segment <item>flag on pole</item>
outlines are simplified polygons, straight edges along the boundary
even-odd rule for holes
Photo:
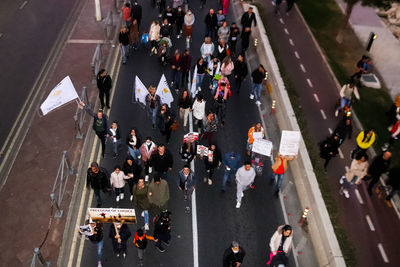
[[[191,95],[193,99],[194,99],[197,93],[197,89],[196,85],[197,81],[197,63],[194,70],[194,72],[192,81],[191,90]]]
[[[138,102],[142,102],[140,103],[146,104],[145,100],[148,93],[148,91],[147,89],[137,75],[135,78],[135,100]]]
[[[79,99],[79,97],[75,89],[69,76],[67,76],[55,87],[52,90],[49,95],[46,99],[41,105],[40,107],[43,114],[44,115],[48,114],[51,111],[77,98]]]
[[[160,100],[162,104],[168,104],[169,108],[171,105],[170,105],[174,100],[172,94],[170,90],[166,79],[164,74],[163,74],[158,84],[156,94],[160,96]]]

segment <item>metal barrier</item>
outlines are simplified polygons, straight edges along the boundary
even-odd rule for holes
[[[67,153],[67,151],[64,151],[62,157],[57,174],[50,196],[53,206],[57,209],[54,214],[55,219],[56,218],[61,218],[63,213],[63,210],[61,210],[61,202],[62,202],[66,187],[69,175],[73,174],[74,170],[70,165]]]
[[[32,260],[30,267],[36,267],[36,263],[38,262],[43,266],[50,267],[50,262],[45,261],[45,260],[42,255],[39,248],[35,248]]]
[[[104,22],[105,39],[107,42],[107,39],[110,44],[113,41],[110,38],[112,31],[112,30],[114,26],[113,16],[113,12],[111,11],[109,11],[107,16]]]
[[[97,83],[96,82],[96,76],[100,69],[102,61],[102,54],[101,50],[102,44],[97,44],[95,51],[93,55],[92,60],[90,64],[93,71],[94,78],[93,80],[93,84]]]
[[[77,131],[76,138],[79,139],[83,139],[84,133],[83,135],[82,129],[86,112],[85,112],[81,109],[78,107],[77,107],[75,115],[74,114],[73,118],[75,122],[75,130]],[[92,107],[90,106],[87,94],[87,87],[83,87],[83,88],[82,92],[80,96],[80,100],[84,102],[89,109]]]

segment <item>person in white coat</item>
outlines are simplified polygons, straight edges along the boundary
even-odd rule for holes
[[[266,264],[270,264],[273,257],[277,255],[279,253],[284,252],[285,256],[287,256],[292,245],[292,227],[289,225],[280,225],[275,232],[271,238],[269,245],[270,247],[270,258],[268,263]]]
[[[254,168],[251,167],[251,163],[248,161],[246,161],[243,166],[238,169],[236,173],[237,192],[237,201],[236,208],[240,208],[241,204],[241,200],[244,194],[243,191],[247,190],[253,183],[256,175]]]
[[[117,204],[120,200],[124,199],[124,191],[125,183],[126,183],[125,179],[129,179],[129,178],[121,169],[119,165],[116,165],[114,168],[114,172],[111,173],[110,183],[113,188],[116,195],[116,200]]]
[[[194,124],[198,126],[198,131],[201,135],[201,131],[203,127],[203,123],[202,122],[205,115],[205,107],[206,101],[203,100],[203,97],[199,92],[196,96],[195,100],[192,105],[191,110],[193,114],[194,122]]]

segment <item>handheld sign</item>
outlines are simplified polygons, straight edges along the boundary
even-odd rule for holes
[[[255,139],[253,143],[252,150],[252,152],[254,152],[262,155],[269,156],[271,155],[273,145],[271,141],[263,139]]]
[[[299,147],[300,141],[301,136],[299,131],[288,131],[284,130],[283,132],[282,130],[281,140],[279,149],[279,153],[282,155],[289,156],[294,156],[298,154]]]
[[[106,208],[88,208],[88,212],[90,217],[94,222],[111,223],[124,221],[124,223],[134,223],[136,222],[136,218],[135,211],[134,209]]]

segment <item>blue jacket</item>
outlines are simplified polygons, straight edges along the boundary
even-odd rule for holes
[[[194,174],[193,170],[190,170],[190,172],[187,178],[187,180],[184,174],[184,170],[183,169],[179,171],[179,186],[181,189],[185,189],[185,182],[188,189],[195,187],[196,183],[195,175]]]
[[[232,170],[230,171],[236,172],[236,171],[241,165],[241,157],[239,153],[235,152],[229,152],[225,154],[224,157],[223,161],[224,167],[228,167]],[[226,168],[225,169],[226,171]]]

